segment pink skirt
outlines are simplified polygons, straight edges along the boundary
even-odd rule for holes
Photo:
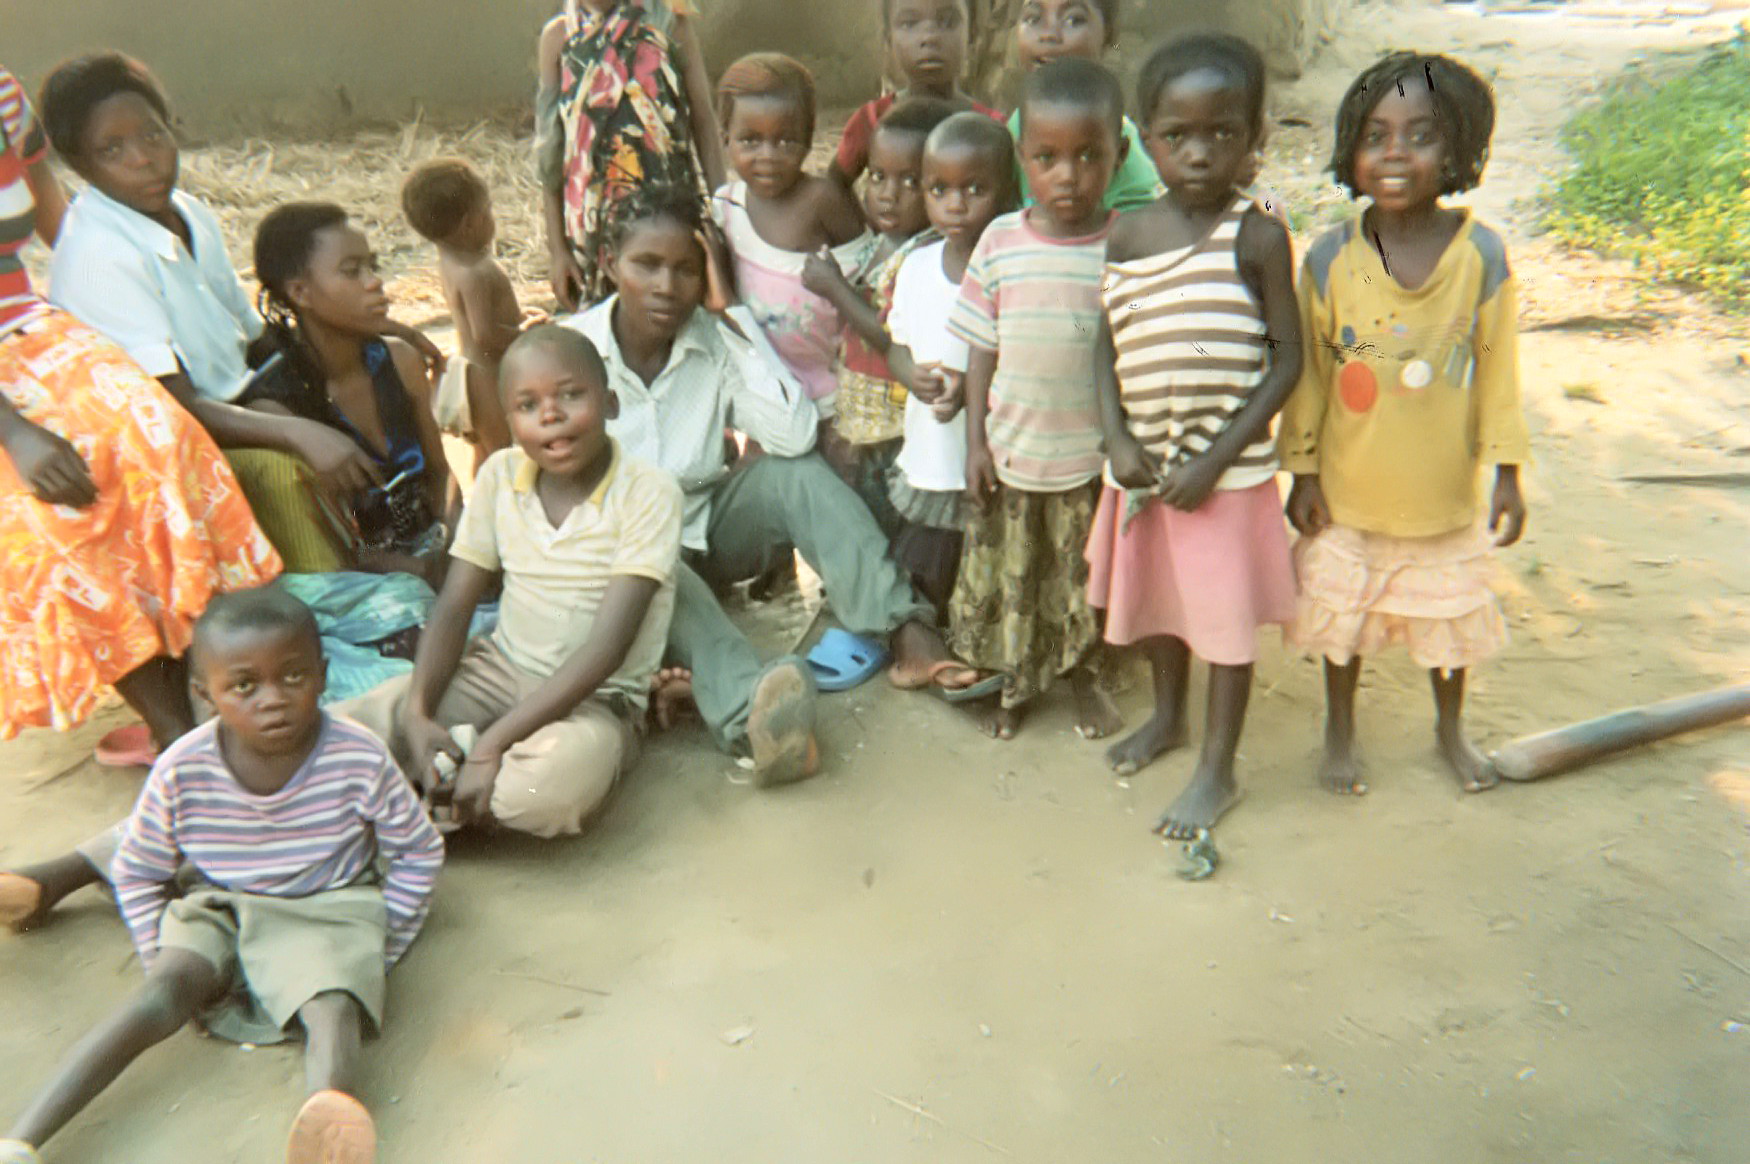
[[[1212,664],[1238,666],[1256,661],[1258,628],[1289,623],[1295,614],[1295,585],[1280,494],[1274,480],[1246,489],[1216,492],[1195,512],[1182,512],[1153,498],[1125,529],[1125,493],[1109,486],[1104,489],[1086,552],[1090,568],[1089,603],[1106,611],[1105,640],[1119,646],[1165,635],[1180,638],[1199,657]]]
[[[1373,656],[1392,643],[1403,644],[1414,662],[1430,670],[1466,669],[1496,653],[1507,641],[1507,626],[1490,582],[1494,567],[1488,533],[1476,527],[1430,537],[1403,538],[1334,525],[1315,537],[1298,539],[1292,552],[1301,593],[1296,621],[1288,637],[1293,644],[1343,665],[1358,656]]]

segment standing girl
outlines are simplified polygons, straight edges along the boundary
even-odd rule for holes
[[[906,80],[904,88],[883,94],[860,107],[847,122],[829,174],[849,188],[865,170],[877,128],[895,105],[917,97],[949,102],[957,110],[972,110],[1000,120],[1001,114],[972,100],[960,87],[967,48],[969,21],[966,0],[880,0],[888,65]]]
[[[604,234],[611,208],[645,182],[714,189],[725,177],[706,68],[694,30],[692,0],[564,0],[563,11],[545,26],[539,40],[540,85],[536,102],[535,170],[542,189],[552,288],[561,306],[570,312],[602,299],[609,290]]]
[[[1296,475],[1287,514],[1302,537],[1293,550],[1301,597],[1293,639],[1324,656],[1328,711],[1321,781],[1335,793],[1362,793],[1367,787],[1354,753],[1354,698],[1362,658],[1398,641],[1431,673],[1440,752],[1467,792],[1495,783],[1488,761],[1464,735],[1461,716],[1466,671],[1506,643],[1506,625],[1489,585],[1491,540],[1478,526],[1478,469],[1496,466],[1487,524],[1498,547],[1517,542],[1526,523],[1517,470],[1530,453],[1518,384],[1515,283],[1501,238],[1464,208],[1442,206],[1441,197],[1475,188],[1486,163],[1495,114],[1491,89],[1474,71],[1445,56],[1400,52],[1385,57],[1354,81],[1339,108],[1332,166],[1337,181],[1370,201],[1362,215],[1320,237],[1306,254],[1299,291],[1307,359],[1284,415],[1279,446],[1284,467]]]
[[[1110,475],[1088,546],[1091,603],[1107,611],[1106,642],[1142,645],[1154,671],[1155,711],[1148,723],[1109,750],[1107,760],[1119,773],[1132,773],[1184,740],[1189,662],[1193,653],[1210,664],[1209,700],[1203,748],[1191,782],[1155,826],[1166,837],[1186,837],[1211,826],[1239,798],[1234,762],[1250,690],[1258,627],[1292,619],[1295,591],[1269,424],[1294,387],[1302,363],[1287,230],[1239,191],[1262,128],[1266,67],[1256,50],[1234,36],[1200,34],[1158,48],[1142,70],[1137,93],[1145,140],[1168,190],[1156,204],[1121,216],[1107,245],[1104,345],[1109,358],[1099,368]]]
[[[238,401],[250,409],[312,420],[345,435],[370,458],[381,481],[353,492],[339,518],[362,571],[418,573],[436,586],[445,558],[447,531],[439,519],[447,507],[451,478],[430,404],[430,381],[416,352],[402,341],[379,338],[389,306],[373,251],[340,206],[324,203],[290,203],[274,209],[261,221],[255,237],[254,266],[262,286],[261,307],[278,359],[257,373]]]
[[[805,286],[802,273],[810,255],[827,247],[843,272],[859,270],[878,241],[864,226],[861,210],[841,184],[802,170],[816,130],[815,82],[806,67],[781,53],[756,53],[738,60],[723,74],[718,93],[728,159],[739,178],[718,190],[711,208],[733,251],[737,290],[771,343],[820,412],[822,452],[844,473],[854,464],[831,428],[837,385],[837,357],[843,320],[835,306]]]
[[[969,260],[949,330],[971,348],[965,371],[967,426],[966,481],[970,504],[960,573],[950,605],[950,646],[969,665],[1006,676],[1000,703],[982,725],[995,739],[1013,739],[1027,706],[1063,676],[1071,680],[1078,700],[1077,729],[1085,738],[1102,738],[1118,728],[1116,712],[1098,684],[1100,637],[1097,617],[1088,602],[1088,570],[1083,556],[1100,491],[1102,429],[1094,381],[1106,241],[1116,215],[1101,205],[1120,151],[1123,96],[1115,77],[1094,62],[1069,58],[1041,67],[1029,75],[1021,110],[1020,161],[1039,200],[1033,207],[992,220]]]

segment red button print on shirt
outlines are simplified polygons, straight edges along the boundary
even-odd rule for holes
[[[1376,401],[1378,393],[1377,380],[1372,370],[1366,363],[1359,361],[1349,361],[1339,371],[1339,395],[1343,403],[1349,410],[1359,413],[1368,411]]]

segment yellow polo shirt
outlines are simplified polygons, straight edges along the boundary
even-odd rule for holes
[[[1304,355],[1299,382],[1281,416],[1278,447],[1282,468],[1297,474],[1316,473],[1337,524],[1405,538],[1449,533],[1476,523],[1479,511],[1478,474],[1483,465],[1520,464],[1529,458],[1529,439],[1521,405],[1517,353],[1517,289],[1500,236],[1464,211],[1464,221],[1424,285],[1411,291],[1397,282],[1354,219],[1318,238],[1305,256],[1298,290]]]
[[[644,576],[661,584],[623,664],[599,689],[624,695],[641,709],[646,705],[650,678],[661,664],[674,603],[676,565],[679,560],[683,499],[679,485],[663,470],[625,456],[615,442],[612,463],[595,491],[556,527],[548,520],[535,487],[540,470],[521,450],[513,447],[496,453],[482,465],[450,551],[456,559],[505,575],[495,642],[518,668],[543,677],[553,674],[589,640],[610,579],[618,575]]]

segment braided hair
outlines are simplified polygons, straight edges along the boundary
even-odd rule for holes
[[[633,229],[642,223],[659,220],[673,222],[692,234],[706,230],[709,219],[703,201],[694,189],[677,185],[654,183],[640,186],[612,207],[607,217],[605,236],[609,252],[617,256]]]
[[[1442,175],[1441,194],[1456,194],[1478,186],[1487,161],[1496,113],[1491,85],[1469,67],[1445,55],[1398,51],[1384,57],[1355,79],[1339,106],[1330,168],[1338,184],[1358,195],[1353,161],[1368,117],[1393,86],[1403,92],[1408,85],[1427,86],[1447,152],[1446,167]]]
[[[266,335],[306,387],[325,396],[327,376],[318,355],[304,337],[287,287],[290,282],[306,274],[316,249],[318,235],[325,230],[346,225],[349,215],[340,205],[324,202],[289,202],[269,212],[258,225],[254,242],[254,267],[260,286],[257,306],[265,322]]]

